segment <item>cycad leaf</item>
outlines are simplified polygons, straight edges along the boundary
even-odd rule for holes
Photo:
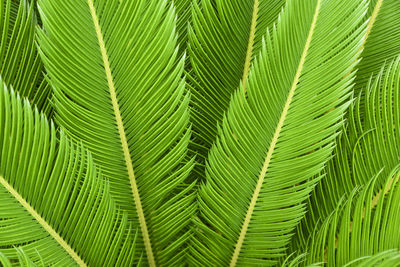
[[[294,251],[306,244],[310,231],[312,231],[317,220],[324,218],[336,207],[336,203],[344,193],[350,193],[356,185],[363,185],[387,163],[382,163],[385,157],[389,158],[388,165],[384,170],[386,174],[393,168],[398,144],[393,143],[397,140],[397,133],[387,140],[389,145],[379,146],[385,142],[386,137],[377,131],[384,126],[393,131],[391,124],[385,124],[378,113],[374,113],[370,106],[369,112],[364,110],[364,105],[380,105],[380,97],[376,94],[381,94],[380,89],[370,93],[371,89],[374,85],[367,83],[370,79],[376,80],[381,71],[391,65],[383,63],[389,62],[400,54],[400,47],[397,42],[400,38],[400,2],[396,0],[369,0],[368,25],[363,44],[364,49],[361,55],[361,59],[356,76],[354,90],[357,96],[361,94],[374,95],[374,100],[369,99],[367,104],[364,100],[358,99],[357,107],[350,110],[350,119],[349,131],[336,141],[338,145],[333,153],[335,157],[328,163],[326,177],[315,190],[309,204],[310,211],[297,229],[297,237],[293,238],[292,250]],[[375,157],[375,153],[379,154],[378,162],[372,161],[372,165],[361,166],[360,172],[368,171],[368,175],[352,175],[353,166],[363,163],[362,156],[366,151],[368,157]],[[374,148],[369,148],[368,142],[374,142]],[[365,141],[364,135],[368,136],[369,141]],[[391,101],[391,97],[387,95],[387,101]],[[370,121],[363,126],[365,119]],[[370,113],[367,115],[362,115],[365,111]],[[388,113],[395,114],[395,109]],[[393,117],[388,120],[399,120]],[[379,129],[374,129],[377,123]],[[353,154],[358,158],[353,160]],[[378,87],[383,86],[380,81]],[[390,150],[390,146],[397,147]],[[350,166],[347,162],[353,162]],[[387,106],[392,107],[393,103]]]
[[[282,262],[281,267],[293,267],[301,265],[305,260],[307,254],[305,253],[303,254],[298,255],[292,254],[290,255]],[[308,265],[307,267],[321,267],[322,265],[323,264],[316,263],[312,265]]]
[[[44,79],[42,74],[43,68],[42,63],[36,48],[35,39],[35,28],[37,23],[33,8],[34,4],[28,5],[26,0],[22,0],[17,3],[11,0],[5,0],[0,6],[0,73],[4,82],[17,88],[22,96],[26,97],[43,112],[50,114],[51,110],[51,106],[48,99],[50,95],[50,87]]]
[[[400,252],[395,249],[389,249],[372,255],[364,256],[354,259],[342,266],[345,267],[388,267],[388,266],[392,267],[396,267],[400,266]],[[283,264],[282,267],[295,267],[299,266],[316,267],[320,267],[325,266],[323,262],[314,263],[305,265],[303,264],[304,258],[307,254],[306,253],[298,256],[292,259],[288,258]]]
[[[313,178],[322,169],[332,150],[332,143],[341,125],[340,121],[347,106],[354,73],[349,72],[354,66],[361,47],[362,36],[365,32],[365,25],[358,27],[366,10],[364,1],[324,1],[307,1],[293,0],[287,2],[286,8],[272,32],[268,33],[261,55],[255,62],[248,80],[247,97],[242,87],[234,96],[215,144],[211,149],[206,170],[206,182],[199,190],[200,220],[192,251],[194,264],[225,266],[229,265],[275,265],[277,257],[284,254],[291,232],[302,217],[304,212],[302,201],[306,199],[317,179]]]
[[[178,34],[178,42],[179,46],[180,54],[184,54],[186,50],[188,41],[188,25],[191,23],[192,19],[191,7],[193,1],[199,1],[197,0],[169,0],[169,3],[173,3],[174,6],[176,10],[177,21],[176,26]]]
[[[109,197],[109,185],[96,170],[90,154],[81,146],[73,146],[62,132],[58,137],[53,124],[49,124],[45,116],[31,109],[28,99],[23,102],[13,91],[9,92],[5,86],[0,81],[0,230],[0,246],[2,253],[13,259],[19,259],[14,247],[21,247],[33,262],[43,261],[45,265],[72,266],[76,265],[109,266],[131,264],[134,253],[133,240],[125,235],[131,230],[126,215],[116,209],[114,201]]]
[[[386,62],[390,61],[397,57],[400,53],[400,1],[396,0],[369,0],[369,15],[371,15],[370,19],[363,53],[361,55],[362,59],[358,67],[355,90],[357,94],[364,88],[370,78],[371,74],[375,76],[379,74],[381,66]]]
[[[387,177],[386,182],[379,192],[375,194],[376,182],[378,176],[371,180],[358,195],[354,189],[347,201],[344,205],[339,205],[333,213],[324,222],[320,229],[316,228],[315,233],[311,242],[307,260],[309,263],[321,261],[325,261],[327,266],[342,266],[358,258],[375,254],[390,249],[399,248],[400,244],[400,233],[398,230],[398,223],[400,219],[400,189],[398,181],[400,176],[399,168],[395,168]]]
[[[45,266],[43,262],[34,263],[30,258],[24,251],[22,248],[15,248],[16,254],[18,255],[18,259],[16,263],[21,267],[43,267]],[[3,253],[2,253],[0,249],[0,262],[1,266],[6,267],[12,267],[13,265],[8,257]],[[38,256],[40,257],[39,253]]]
[[[382,252],[380,252],[370,256],[366,256],[360,257],[354,260],[353,260],[342,267],[372,267],[370,266],[377,267],[396,267],[400,266],[400,255],[399,251],[394,249],[390,249]]]
[[[190,137],[188,105],[189,97],[185,92],[185,82],[181,79],[185,58],[178,60],[177,55],[175,27],[175,15],[172,6],[166,7],[166,1],[75,0],[71,1],[40,0],[39,4],[44,30],[39,33],[39,42],[46,68],[55,93],[56,120],[72,138],[82,141],[91,150],[95,161],[110,180],[110,190],[119,205],[128,212],[130,220],[141,229],[141,247],[146,249],[147,258],[150,265],[158,264],[169,266],[177,265],[184,257],[184,244],[190,234],[186,229],[195,210],[193,184],[187,185],[185,181],[194,163],[186,159],[187,147]]]
[[[334,151],[335,156],[327,165],[324,178],[315,189],[309,201],[309,211],[297,229],[297,237],[292,240],[300,242],[293,245],[293,251],[305,245],[318,220],[323,220],[335,209],[338,202],[344,194],[348,194],[357,186],[365,185],[370,178],[380,173],[379,177],[376,182],[376,192],[383,186],[386,178],[394,167],[399,164],[400,152],[400,56],[397,59],[381,67],[381,71],[374,80],[370,80],[364,91],[354,104],[349,110],[348,121],[345,132],[337,141],[337,146]]]
[[[193,90],[192,106],[194,137],[194,149],[199,155],[201,163],[206,156],[217,135],[217,124],[222,122],[222,118],[228,107],[233,92],[239,87],[241,80],[246,81],[252,60],[261,50],[262,37],[277,18],[286,0],[242,0],[238,1],[220,0],[203,0],[193,4],[193,11],[192,26],[189,31],[189,58],[193,69],[191,73]]]

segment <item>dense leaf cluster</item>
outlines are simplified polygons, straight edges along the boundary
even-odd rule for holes
[[[5,266],[348,266],[400,266],[400,108],[400,0],[45,0],[3,0],[0,11],[0,265]]]

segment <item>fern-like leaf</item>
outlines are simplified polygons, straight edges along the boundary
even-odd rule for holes
[[[343,134],[337,141],[337,146],[334,151],[334,158],[328,162],[325,172],[325,177],[315,189],[309,201],[309,211],[297,229],[297,235],[294,239],[293,250],[297,250],[306,245],[311,234],[319,220],[324,220],[336,207],[338,202],[344,194],[350,194],[355,187],[365,185],[370,178],[380,173],[379,177],[376,182],[376,193],[382,187],[392,169],[399,164],[400,154],[400,56],[397,59],[382,66],[380,72],[377,76],[373,75],[362,93],[349,110],[348,123]]]
[[[192,106],[194,137],[193,149],[198,154],[199,164],[203,164],[209,150],[217,135],[217,125],[221,123],[223,116],[227,109],[233,92],[237,89],[242,81],[244,88],[253,58],[258,55],[261,49],[262,37],[277,18],[286,0],[242,0],[238,1],[220,0],[204,0],[193,3],[193,14],[192,25],[189,31],[189,52],[192,70],[190,75],[193,95]],[[200,170],[200,176],[204,176]]]
[[[200,213],[197,222],[197,235],[193,243],[192,264],[226,266],[275,265],[279,256],[284,255],[291,233],[305,212],[303,204],[318,179],[314,176],[321,171],[331,152],[336,133],[342,125],[341,120],[347,107],[354,73],[350,72],[357,61],[367,24],[360,24],[367,9],[365,1],[320,0],[310,1],[290,0],[276,26],[267,34],[260,58],[256,59],[248,80],[247,92],[242,86],[235,94],[219,131],[219,135],[209,154],[206,172],[206,181],[199,190]]]
[[[188,111],[189,97],[185,89],[185,82],[182,77],[185,58],[177,58],[178,51],[174,9],[164,1],[72,0],[38,0],[44,29],[39,34],[39,42],[42,55],[55,95],[56,120],[74,140],[81,140],[92,152],[94,160],[110,180],[110,192],[120,206],[129,213],[130,220],[141,229],[139,248],[146,250],[148,263],[152,266],[159,264],[167,266],[180,265],[185,255],[185,243],[191,234],[187,229],[195,210],[195,199],[194,184],[187,184],[186,179],[193,165],[193,160],[187,160],[187,147],[191,136]]]
[[[18,260],[19,254],[13,247],[20,247],[33,262],[42,262],[46,265],[71,266],[110,266],[131,264],[134,256],[134,243],[129,234],[130,226],[127,219],[127,215],[118,210],[109,195],[109,185],[96,170],[91,155],[81,146],[74,146],[62,132],[57,135],[53,124],[48,122],[44,115],[32,110],[28,100],[21,101],[19,95],[10,90],[10,93],[1,81],[0,84],[0,251],[11,260]]]
[[[43,112],[48,115],[51,114],[51,105],[49,99],[51,91],[49,86],[43,76],[43,65],[36,48],[35,39],[35,30],[37,22],[32,3],[29,5],[27,0],[22,0],[17,3],[11,0],[5,0],[0,6],[0,73],[4,82],[18,89],[21,96],[27,97],[33,105],[35,105]]]
[[[42,260],[37,263],[34,263],[30,258],[24,251],[22,248],[15,248],[16,253],[18,257],[18,259],[16,263],[21,267],[43,267],[45,266]],[[1,266],[6,267],[12,267],[13,265],[9,258],[3,253],[0,250],[0,262]],[[38,256],[40,257],[39,253]]]
[[[399,183],[400,173],[398,168],[395,168],[387,177],[384,185],[378,193],[374,193],[378,176],[373,179],[357,194],[357,189],[353,190],[350,194],[345,204],[339,204],[335,210],[323,223],[321,229],[317,228],[310,244],[307,262],[309,263],[323,261],[327,263],[326,266],[342,266],[358,258],[365,256],[373,255],[386,250],[399,248],[400,244],[400,233],[398,230],[398,222],[400,219],[400,190]]]
[[[188,27],[191,23],[192,19],[192,14],[191,12],[192,2],[199,0],[169,0],[169,2],[173,4],[176,10],[177,21],[176,26],[178,34],[178,41],[180,54],[182,55],[186,52],[188,41]]]
[[[369,0],[369,13],[368,30],[365,39],[365,43],[363,52],[361,55],[362,60],[358,66],[355,89],[356,95],[363,89],[370,79],[371,74],[375,77],[380,73],[380,69],[383,64],[396,58],[400,53],[400,45],[398,45],[400,40],[400,1],[396,0]]]

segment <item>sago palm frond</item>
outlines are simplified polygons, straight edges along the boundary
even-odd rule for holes
[[[173,3],[174,6],[176,10],[177,21],[176,25],[178,36],[178,41],[180,53],[182,55],[186,52],[188,40],[188,27],[192,20],[191,6],[193,1],[199,1],[197,0],[169,0],[169,3]]]
[[[182,78],[184,58],[177,58],[177,36],[175,30],[175,14],[172,6],[166,5],[166,1],[150,0],[131,1],[105,0],[38,0],[44,29],[39,32],[39,44],[51,84],[54,88],[56,120],[74,140],[80,140],[91,150],[95,162],[110,181],[110,192],[119,205],[129,213],[129,219],[141,229],[139,248],[145,248],[148,262],[152,266],[156,265],[173,266],[180,264],[185,254],[184,244],[191,234],[187,229],[196,210],[194,184],[187,184],[186,179],[193,166],[193,160],[187,160],[187,148],[191,135],[188,107],[190,98],[185,89],[185,82]]]
[[[284,260],[280,266],[283,267],[293,267],[298,266],[304,262],[306,258],[306,253],[298,255],[294,254],[292,254],[286,257],[286,259]],[[316,264],[307,266],[308,267],[319,267],[322,265]]]
[[[400,1],[396,0],[369,0],[369,16],[368,29],[365,40],[364,50],[361,56],[362,60],[358,66],[355,89],[356,95],[360,92],[367,83],[372,73],[375,76],[379,74],[381,66],[386,62],[390,61],[397,57],[400,53]]]
[[[15,259],[10,261],[10,259],[0,251],[0,262],[1,266],[6,267],[12,267],[14,264],[14,267],[17,263],[19,267],[43,267],[45,266],[43,262],[34,263],[24,251],[23,249],[19,248],[15,248],[18,258],[16,261]],[[40,256],[38,253],[38,257],[40,258]]]
[[[400,219],[400,194],[399,179],[400,175],[399,168],[395,168],[387,177],[386,182],[378,193],[375,192],[377,176],[368,183],[358,194],[356,189],[351,192],[345,204],[339,204],[333,213],[323,222],[322,227],[317,228],[310,243],[307,259],[308,263],[324,261],[330,266],[344,266],[348,263],[358,258],[373,255],[389,249],[398,249],[400,245],[400,231],[398,231],[398,223]],[[397,252],[397,261],[400,258]]]
[[[35,28],[37,24],[36,17],[33,8],[33,4],[29,5],[27,0],[22,0],[17,3],[11,0],[4,0],[0,6],[0,74],[4,82],[18,89],[20,94],[28,99],[42,111],[49,115],[51,111],[51,106],[49,101],[50,89],[42,74],[43,68],[41,60],[36,48],[35,39]]]
[[[318,179],[314,176],[320,172],[331,153],[336,133],[342,125],[341,120],[349,102],[354,75],[351,71],[355,66],[367,25],[361,23],[368,7],[364,1],[320,0],[311,1],[291,0],[287,4],[276,26],[267,35],[260,57],[256,59],[248,80],[246,93],[243,86],[235,93],[219,131],[218,139],[210,151],[206,171],[206,180],[199,190],[199,206],[200,210],[195,239],[192,246],[192,264],[204,266],[230,266],[274,265],[284,253],[292,232],[305,211],[303,202],[309,194]]]
[[[18,260],[19,254],[13,247],[20,247],[33,262],[42,262],[46,265],[67,266],[114,266],[119,265],[126,266],[132,263],[134,255],[134,241],[128,233],[132,231],[126,215],[116,209],[115,202],[109,197],[109,185],[96,170],[91,155],[81,146],[74,146],[62,132],[57,135],[53,124],[48,122],[44,115],[32,110],[28,100],[21,101],[19,95],[9,90],[0,81],[0,234],[0,251],[12,261]]]
[[[286,0],[242,0],[238,1],[220,0],[203,0],[193,4],[193,12],[192,25],[189,31],[189,52],[192,69],[190,76],[192,87],[192,106],[194,137],[194,150],[198,155],[200,164],[204,164],[209,149],[216,138],[217,132],[217,124],[222,122],[222,118],[228,107],[232,94],[239,86],[241,82],[245,85],[253,58],[258,55],[261,49],[262,37],[277,18]]]
[[[372,267],[370,266],[377,267],[399,267],[400,265],[400,254],[398,250],[392,249],[381,252],[375,254],[370,256],[365,256],[357,258],[346,264],[342,267]]]
[[[349,110],[348,121],[345,132],[337,141],[337,146],[334,151],[334,158],[328,163],[325,171],[326,175],[314,190],[308,206],[309,211],[297,229],[298,236],[294,240],[299,243],[293,245],[293,251],[306,244],[318,220],[323,220],[335,209],[338,202],[344,194],[349,194],[355,187],[365,185],[371,177],[379,174],[376,183],[376,192],[380,189],[393,168],[399,164],[400,152],[400,56],[398,58],[382,67],[380,72],[375,79],[371,79],[361,95]]]
[[[340,266],[345,267],[372,267],[370,266],[377,267],[400,267],[400,252],[396,249],[389,249],[372,255],[364,256],[359,257],[351,260],[345,264]],[[320,262],[309,264],[304,265],[304,262],[306,254],[302,254],[292,259],[288,258],[281,267],[296,267],[300,266],[313,267],[321,267],[325,266],[324,262]]]

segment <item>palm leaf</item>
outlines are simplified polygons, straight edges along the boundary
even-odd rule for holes
[[[187,148],[190,138],[189,115],[188,111],[189,95],[185,93],[185,81],[181,79],[185,58],[177,59],[177,40],[175,29],[175,15],[172,6],[166,7],[166,1],[125,1],[111,0],[85,1],[39,0],[39,4],[44,30],[39,32],[39,42],[42,55],[55,95],[56,120],[74,140],[80,140],[92,151],[94,160],[110,180],[110,192],[120,206],[129,213],[129,219],[141,229],[139,248],[145,248],[149,264],[153,266],[157,263],[168,266],[179,265],[185,256],[184,244],[191,234],[187,229],[195,209],[195,199],[194,184],[187,184],[186,179],[193,165],[193,160],[186,160]]]
[[[370,256],[364,256],[351,261],[345,265],[343,266],[346,267],[354,266],[361,267],[372,267],[370,266],[379,267],[388,267],[386,266],[396,267],[400,266],[400,254],[398,250],[390,249],[392,250],[388,250],[381,252],[375,254]]]
[[[293,251],[305,245],[318,220],[324,220],[336,207],[338,202],[344,194],[349,194],[355,187],[365,185],[370,178],[381,172],[380,179],[376,180],[377,192],[383,185],[386,178],[394,167],[399,163],[400,153],[400,97],[400,56],[397,59],[381,67],[381,71],[374,80],[371,79],[361,95],[349,110],[347,129],[337,141],[337,146],[334,152],[335,157],[327,164],[325,177],[315,189],[309,201],[309,207],[310,211],[297,229],[298,238],[292,239],[298,243],[293,245]]]
[[[35,264],[24,251],[22,248],[15,248],[17,255],[18,255],[18,259],[16,263],[21,267],[36,267],[40,266],[44,267],[45,266],[43,262],[38,263],[40,264]],[[12,263],[11,262],[6,255],[4,255],[0,250],[0,264],[5,267],[12,267]],[[39,257],[41,256],[39,255],[38,255]]]
[[[357,76],[355,82],[356,84],[355,89],[357,95],[368,82],[372,73],[375,76],[379,74],[381,66],[386,62],[390,61],[397,57],[400,53],[400,47],[398,44],[400,40],[400,2],[397,0],[369,0],[370,5],[369,15],[370,15],[368,31],[365,40],[364,52],[361,54],[362,60],[358,66]]]
[[[203,165],[209,149],[217,136],[217,124],[222,122],[223,115],[228,108],[231,96],[243,80],[245,86],[252,60],[261,50],[262,37],[277,18],[286,0],[256,0],[252,1],[244,0],[236,1],[218,0],[193,2],[192,26],[189,30],[189,58],[193,69],[190,75],[193,95],[192,106],[194,137],[193,150],[199,155],[199,163]]]
[[[320,229],[316,228],[315,233],[311,242],[307,262],[325,261],[328,266],[342,266],[358,258],[365,256],[373,255],[389,249],[399,248],[400,244],[400,233],[398,230],[398,222],[400,218],[400,189],[398,182],[400,175],[399,169],[395,168],[387,178],[384,187],[376,194],[374,193],[378,176],[371,180],[359,194],[356,194],[357,190],[354,190],[349,196],[345,204],[340,204],[335,210],[324,222]],[[400,258],[397,252],[397,260]]]
[[[186,52],[188,40],[188,27],[192,20],[191,11],[192,2],[198,0],[169,0],[169,3],[173,3],[174,6],[176,10],[177,18],[176,26],[178,34],[178,41],[180,53],[182,55]]]
[[[109,185],[96,170],[90,154],[81,146],[75,146],[68,140],[62,131],[58,137],[54,125],[49,123],[44,115],[32,110],[28,100],[22,101],[18,95],[10,91],[0,81],[0,227],[1,231],[0,240],[1,252],[12,260],[17,260],[19,255],[13,247],[20,247],[33,262],[42,262],[46,265],[71,266],[79,265],[84,266],[110,266],[131,264],[134,256],[134,244],[132,239],[125,235],[131,231],[126,215],[118,210],[109,195]]]
[[[400,252],[395,249],[389,249],[372,255],[364,256],[359,257],[350,261],[343,265],[343,267],[386,267],[390,266],[392,267],[396,267],[400,266]],[[304,266],[304,261],[306,254],[302,254],[292,259],[287,258],[281,267],[291,267]],[[310,267],[320,267],[324,266],[324,262],[319,262],[305,265],[305,266]]]
[[[42,63],[36,48],[35,39],[35,28],[37,23],[33,7],[35,5],[28,5],[27,0],[22,0],[17,3],[11,0],[5,0],[0,6],[0,73],[4,81],[18,89],[21,95],[28,98],[32,104],[36,105],[39,109],[47,114],[51,114],[51,106],[48,99],[50,95],[50,88],[44,79],[42,74],[43,68]]]
[[[293,267],[298,266],[302,264],[306,258],[306,253],[298,255],[292,254],[290,255],[282,262],[281,267]],[[321,264],[315,263],[315,264],[309,265],[306,267],[321,267]]]
[[[249,76],[246,94],[243,87],[236,92],[220,129],[218,139],[210,151],[206,173],[206,181],[199,190],[200,215],[197,224],[197,235],[192,246],[192,261],[194,265],[216,266],[237,265],[273,265],[284,253],[292,231],[304,214],[304,202],[318,178],[314,176],[321,171],[332,150],[332,144],[342,124],[341,119],[349,104],[348,100],[354,75],[350,70],[355,66],[366,24],[359,27],[367,8],[363,1],[307,1],[293,0],[288,2],[276,26],[267,34],[261,57],[256,60]]]

